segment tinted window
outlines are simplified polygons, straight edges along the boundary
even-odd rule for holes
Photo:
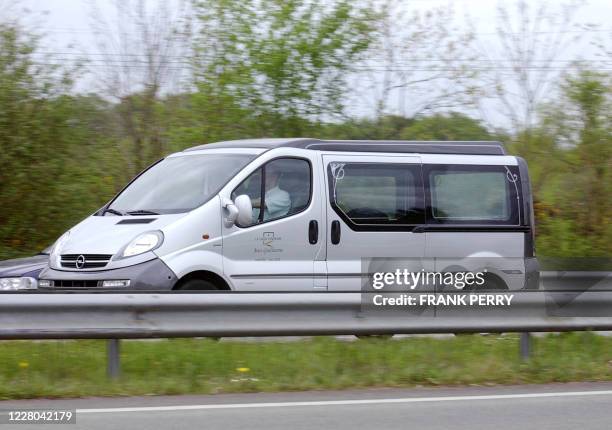
[[[335,210],[347,223],[359,226],[376,225],[411,225],[423,223],[423,216],[421,200],[420,171],[418,166],[386,163],[346,163],[334,162],[329,164],[328,171],[332,206]]]
[[[287,158],[281,158],[269,162],[254,172],[237,187],[232,194],[232,200],[243,193],[249,196],[253,209],[252,223],[241,227],[253,225],[299,213],[307,208],[310,201],[311,191],[311,171],[309,162],[301,159]]]
[[[512,170],[503,166],[446,166],[431,168],[428,173],[428,180],[431,204],[430,218],[435,222],[442,223],[454,222],[491,223],[517,223],[518,207],[517,203],[518,189],[518,178]]]

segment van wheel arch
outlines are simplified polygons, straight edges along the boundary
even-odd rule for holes
[[[473,285],[469,287],[464,288],[463,291],[472,291],[493,290],[497,290],[501,291],[505,290],[509,290],[508,286],[504,280],[498,275],[492,272],[488,271],[483,276],[484,280],[484,284],[479,286],[477,285]],[[470,272],[462,266],[454,265],[445,268],[442,272]]]
[[[179,290],[183,289],[196,290],[207,290],[230,291],[232,290],[226,281],[222,277],[215,273],[210,271],[195,271],[187,274],[180,278],[175,284],[172,290]]]
[[[504,291],[510,290],[505,282],[500,276],[496,274],[491,272],[487,272],[484,276],[485,281],[481,289],[490,290],[506,290]]]

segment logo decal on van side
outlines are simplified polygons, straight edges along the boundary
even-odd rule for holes
[[[263,245],[271,248],[273,247],[273,243],[275,239],[275,237],[274,232],[264,232],[262,241]]]
[[[278,242],[282,241],[282,237],[278,236],[273,232],[263,232],[261,236],[257,236],[254,241],[261,242],[261,246],[256,246],[254,249],[254,253],[259,254],[278,253],[283,252],[283,249],[276,246]]]

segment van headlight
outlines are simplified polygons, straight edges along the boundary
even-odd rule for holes
[[[26,290],[37,289],[37,279],[30,277],[16,277],[12,278],[0,278],[0,291],[5,291]]]
[[[119,258],[125,258],[135,256],[147,252],[152,251],[160,246],[163,242],[164,237],[162,231],[150,231],[139,235],[126,245],[119,253]]]

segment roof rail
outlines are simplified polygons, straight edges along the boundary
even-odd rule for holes
[[[332,151],[371,152],[406,153],[452,154],[487,155],[507,155],[504,147],[500,142],[490,141],[320,141],[318,142],[312,142],[305,146],[308,149]]]
[[[495,155],[507,155],[502,143],[495,141],[420,141],[346,140],[323,140],[304,138],[288,139],[252,139],[221,142],[202,145],[187,149],[186,151],[209,149],[238,148],[251,148],[270,149],[278,147],[291,147],[323,151],[364,152],[387,153],[411,153],[436,154]]]

